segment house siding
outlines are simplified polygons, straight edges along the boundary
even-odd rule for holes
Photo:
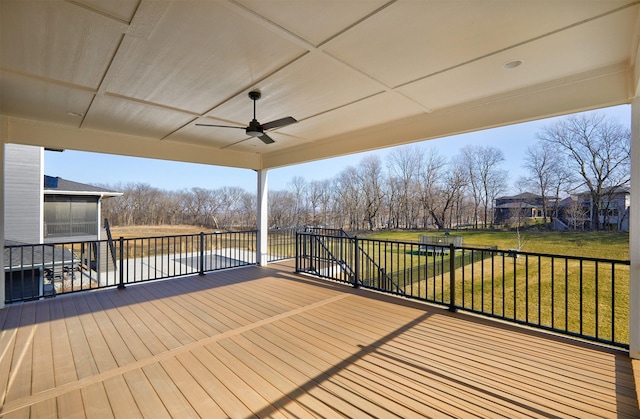
[[[42,232],[43,180],[43,169],[44,149],[40,147],[12,144],[5,144],[4,174],[5,208],[4,217],[5,239],[28,243],[42,243]]]

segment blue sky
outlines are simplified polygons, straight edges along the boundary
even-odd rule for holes
[[[215,189],[226,186],[241,187],[252,193],[256,190],[256,173],[251,170],[220,167],[214,166],[82,152],[68,150],[63,152],[45,152],[45,174],[52,176],[57,176],[77,182],[93,184],[144,183],[163,190],[181,190],[196,187],[208,189]],[[426,149],[433,147],[442,155],[449,157],[457,154],[460,148],[468,144],[491,146],[501,149],[506,157],[503,167],[509,171],[512,185],[522,175],[526,173],[522,168],[526,148],[536,142],[536,135],[546,126],[553,123],[557,118],[547,119],[416,143]],[[269,175],[269,189],[274,190],[285,190],[293,177],[301,176],[308,181],[330,179],[349,165],[357,165],[366,154],[376,154],[384,161],[391,148],[341,157],[270,170]],[[620,123],[630,126],[630,105],[623,105],[595,111],[605,114]]]

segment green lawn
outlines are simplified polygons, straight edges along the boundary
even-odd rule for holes
[[[523,244],[520,250],[527,252],[555,254],[569,256],[577,256],[624,260],[629,260],[629,233],[613,232],[569,232],[521,231],[520,235]],[[478,247],[496,246],[500,249],[507,249],[516,248],[518,242],[515,232],[507,231],[451,231],[450,235],[463,236],[463,246]],[[419,241],[420,234],[445,234],[440,232],[428,231],[386,231],[365,236],[368,238],[401,241]]]

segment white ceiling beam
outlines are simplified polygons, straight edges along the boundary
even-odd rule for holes
[[[237,167],[258,170],[261,166],[261,157],[255,153],[245,153],[227,150],[215,150],[208,147],[164,141],[143,137],[53,124],[31,120],[8,117],[3,117],[3,138],[4,142],[40,146],[58,149],[67,149],[119,155],[196,163],[232,167]]]
[[[640,97],[640,36],[637,36],[637,42],[635,48],[635,54],[631,54],[632,60],[633,60],[631,64],[633,69],[633,76],[632,85],[635,97]],[[638,24],[638,28],[640,31],[640,15],[639,13]]]

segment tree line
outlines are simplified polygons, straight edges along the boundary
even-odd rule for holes
[[[405,229],[450,229],[463,226],[473,228],[492,227],[494,223],[493,202],[508,190],[509,172],[503,168],[505,157],[501,150],[493,146],[467,145],[451,158],[446,158],[435,148],[425,149],[414,145],[395,148],[383,159],[375,155],[366,156],[355,165],[347,167],[331,179],[308,181],[299,176],[292,178],[286,189],[269,191],[268,221],[270,228],[286,228],[307,225],[347,228],[356,231],[382,228]],[[544,199],[543,215],[545,222],[554,211],[547,204],[553,198],[578,191],[587,191],[596,207],[613,190],[628,185],[630,177],[630,129],[595,113],[569,116],[543,129],[537,136],[539,142],[527,149],[523,165],[528,175],[516,180],[518,190],[536,193]],[[134,225],[187,224],[222,230],[256,227],[256,194],[237,187],[225,187],[211,190],[201,188],[179,191],[166,191],[141,183],[100,185],[123,193],[122,197],[103,200],[103,214],[114,225]],[[594,229],[600,227],[595,210]]]

